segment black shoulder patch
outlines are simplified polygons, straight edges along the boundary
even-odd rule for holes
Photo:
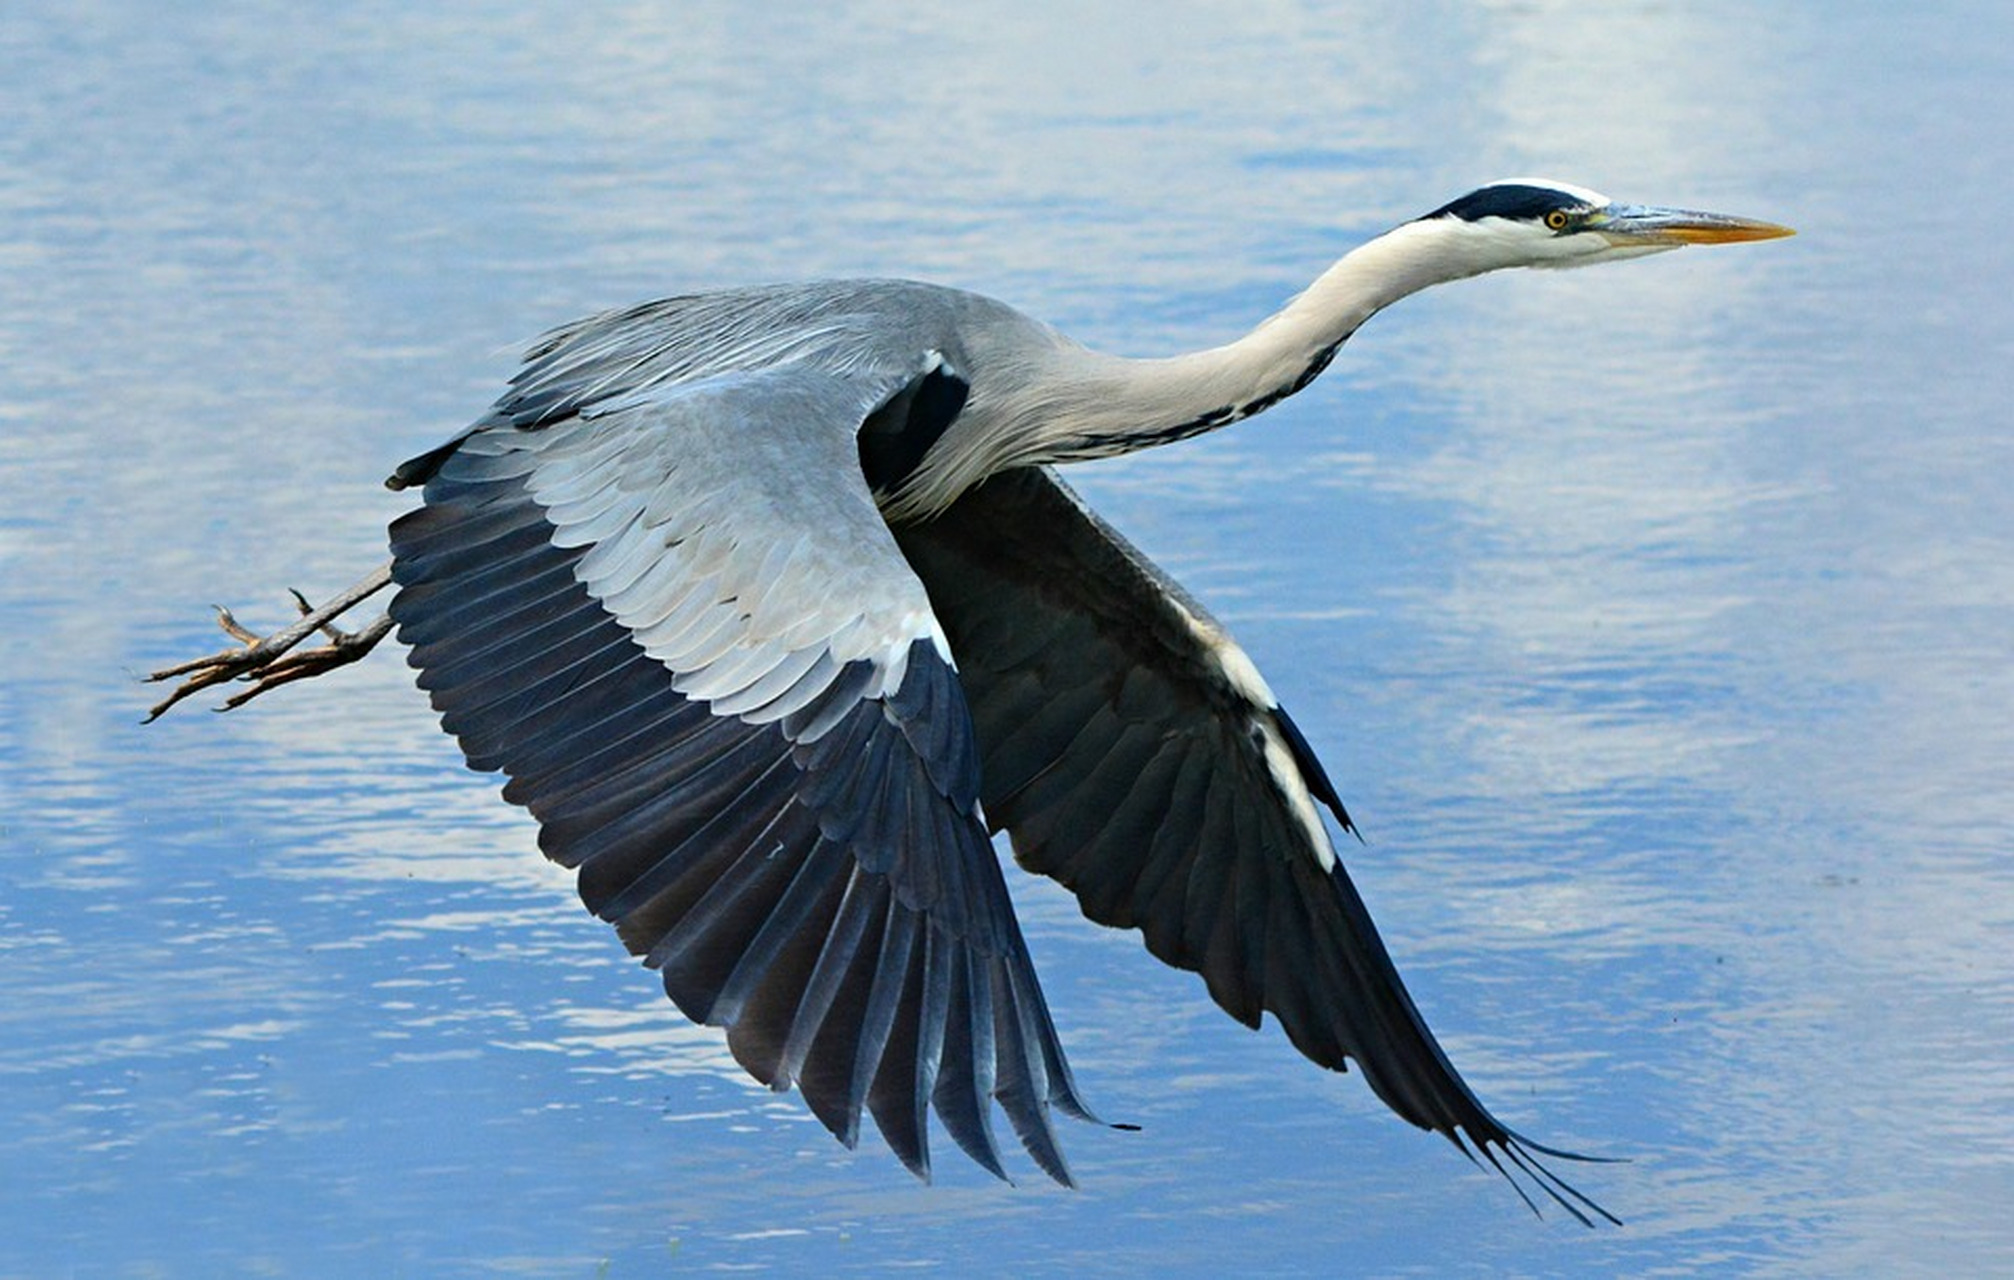
[[[1488,217],[1497,217],[1514,220],[1536,221],[1555,209],[1580,207],[1581,202],[1556,188],[1514,184],[1498,184],[1473,191],[1416,220],[1423,221],[1449,216],[1472,222]]]
[[[964,407],[970,385],[947,366],[940,365],[912,380],[866,417],[857,438],[862,468],[871,489],[879,493],[892,493],[913,474],[932,445],[942,436]]]

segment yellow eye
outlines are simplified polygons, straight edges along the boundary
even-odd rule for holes
[[[1543,221],[1547,227],[1555,232],[1564,231],[1567,227],[1570,220],[1568,215],[1565,211],[1556,209],[1546,214]]]

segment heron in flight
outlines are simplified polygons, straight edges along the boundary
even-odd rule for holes
[[[1527,1140],[1495,1119],[1458,1075],[1415,1007],[1336,851],[1332,832],[1355,832],[1336,789],[1248,656],[1202,606],[1086,506],[1051,468],[1190,438],[1246,418],[1305,388],[1373,313],[1427,286],[1505,268],[1577,266],[1790,233],[1764,221],[1622,204],[1577,186],[1524,179],[1485,186],[1361,245],[1242,339],[1167,360],[1100,355],[994,299],[899,279],[816,282],[675,297],[590,317],[545,336],[489,412],[450,441],[397,467],[391,488],[423,487],[424,504],[391,525],[392,562],[292,627],[263,639],[220,617],[242,646],[156,674],[185,680],[159,711],[202,686],[245,677],[256,692],[354,660],[396,626],[422,686],[474,769],[506,774],[503,796],[538,819],[540,844],[690,1019],[721,1027],[739,1064],[772,1089],[797,1088],[816,1117],[852,1147],[865,1110],[902,1163],[928,1177],[930,1112],[973,1161],[1006,1177],[991,1121],[996,1106],[1040,1169],[1069,1185],[1054,1113],[1089,1119],[1012,909],[991,835],[1005,830],[1018,862],[1069,887],[1094,922],[1138,930],[1155,957],[1198,974],[1222,1009],[1252,1028],[1269,1012],[1298,1050],[1326,1069],[1356,1068],[1394,1112],[1499,1168],[1534,1208],[1513,1169],[1583,1222],[1606,1214],[1540,1160],[1577,1157]],[[393,583],[389,616],[350,634],[330,620]],[[289,653],[318,629],[330,643]]]

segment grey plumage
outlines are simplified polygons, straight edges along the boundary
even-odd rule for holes
[[[1605,1213],[1539,1164],[1543,1152],[1495,1120],[1460,1079],[1419,1016],[1338,857],[1320,809],[1352,831],[1337,791],[1250,661],[1206,611],[1078,501],[1048,466],[1162,443],[1235,421],[1303,388],[1374,311],[1422,286],[1498,268],[1630,256],[1657,247],[1578,188],[1555,188],[1550,203],[1518,185],[1519,225],[1488,199],[1458,202],[1349,254],[1278,315],[1233,344],[1167,361],[1100,356],[989,298],[902,280],[831,282],[678,297],[578,321],[540,342],[489,415],[394,473],[393,487],[425,484],[425,504],[393,525],[394,620],[435,706],[475,767],[506,773],[505,797],[533,812],[546,854],[578,872],[580,892],[693,1019],[726,1027],[733,1054],[760,1081],[799,1089],[820,1121],[851,1146],[864,1109],[909,1168],[928,1173],[928,1111],[975,1161],[1004,1177],[990,1116],[996,1103],[1038,1166],[1068,1184],[1052,1112],[1087,1117],[1011,908],[989,835],[1004,828],[1021,863],[1072,888],[1092,920],[1140,930],[1155,956],[1201,975],[1212,998],[1248,1026],[1271,1012],[1304,1055],[1337,1071],[1354,1062],[1393,1111],[1504,1170],[1518,1169],[1578,1219]],[[1761,238],[1766,225],[1634,209],[1698,238]],[[1544,220],[1571,208],[1573,235]]]
[[[1037,1162],[1060,1181],[1069,1177],[1047,1117],[1052,1106],[1083,1115],[980,818],[975,740],[925,594],[894,545],[851,455],[854,429],[880,395],[809,368],[698,378],[647,401],[619,393],[578,405],[548,402],[534,431],[511,424],[509,405],[430,464],[425,506],[393,526],[395,617],[433,701],[475,765],[509,774],[506,795],[540,819],[542,849],[579,873],[582,898],[663,975],[667,993],[690,1017],[730,1027],[730,1048],[755,1076],[781,1089],[796,1084],[820,1119],[850,1145],[864,1104],[910,1167],[928,1170],[921,1104],[933,1098],[955,1141],[998,1173],[986,1098],[996,1097]],[[790,458],[818,463],[855,482],[794,490]],[[775,420],[797,425],[790,450],[763,435]],[[820,537],[779,516],[784,509],[816,515]]]

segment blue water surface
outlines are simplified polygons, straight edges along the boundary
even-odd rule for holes
[[[1754,8],[1730,3],[967,5],[215,5],[13,2],[0,17],[0,958],[0,1276],[639,1276],[714,1271],[1011,1275],[2014,1274],[2014,432],[2011,428],[2014,10],[1987,4]],[[796,1104],[745,1079],[714,1032],[685,1024],[536,851],[531,823],[462,766],[395,653],[218,718],[195,704],[143,729],[144,671],[216,647],[212,601],[263,627],[370,570],[405,499],[378,482],[487,404],[526,338],[585,311],[704,286],[826,275],[911,275],[988,291],[1110,350],[1163,354],[1232,338],[1358,241],[1486,180],[1525,172],[1795,224],[1800,238],[1579,273],[1515,273],[1435,291],[1376,319],[1307,393],[1219,436],[1072,472],[1085,494],[1233,626],[1324,758],[1369,841],[1343,850],[1421,1006],[1470,1081],[1507,1121],[1543,1142],[1629,1161],[1572,1171],[1627,1227],[1535,1220],[1502,1181],[1392,1117],[1354,1078],[1314,1070],[1271,1028],[1253,1035],[1050,883],[1009,872],[1040,972],[1087,1097],[1139,1133],[1068,1127],[1075,1193],[1016,1163],[1010,1188],[940,1147],[935,1185],[917,1185],[871,1136],[849,1154]]]

